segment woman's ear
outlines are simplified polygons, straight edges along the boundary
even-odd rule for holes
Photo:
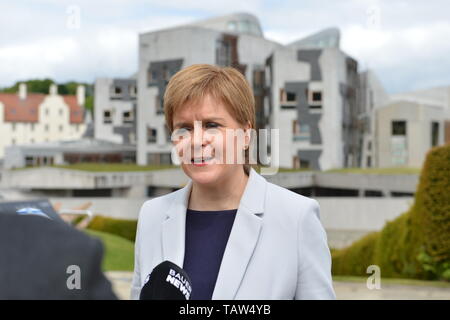
[[[247,121],[247,123],[244,128],[245,132],[245,144],[247,147],[248,148],[250,143],[251,135],[251,125],[250,121]]]

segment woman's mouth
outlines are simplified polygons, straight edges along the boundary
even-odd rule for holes
[[[204,166],[210,163],[213,158],[214,160],[214,157],[207,157],[203,158],[192,158],[190,163],[196,166]]]

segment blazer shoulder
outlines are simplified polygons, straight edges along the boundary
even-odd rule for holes
[[[311,198],[301,195],[290,190],[270,182],[267,182],[269,199],[273,199],[274,201],[283,202],[287,201],[295,205],[304,205],[308,206],[318,202]]]
[[[314,199],[301,195],[281,186],[268,182],[267,191],[267,200],[277,207],[287,207],[291,210],[284,211],[290,213],[294,216],[292,217],[297,219],[306,214],[316,213],[318,206],[319,208],[318,202]]]
[[[140,210],[139,215],[139,220],[157,216],[157,215],[165,213],[165,212],[173,202],[177,199],[180,194],[182,189],[180,189],[170,193],[150,199],[144,202]]]

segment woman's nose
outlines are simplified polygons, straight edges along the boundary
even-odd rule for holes
[[[205,144],[207,143],[206,138],[205,131],[204,133],[203,127],[201,121],[196,121],[194,125],[193,139],[193,143],[194,147],[198,147],[200,148]]]

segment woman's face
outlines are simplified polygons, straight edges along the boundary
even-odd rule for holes
[[[210,95],[206,95],[204,99],[199,101],[197,104],[189,103],[183,106],[174,114],[173,121],[173,140],[179,156],[181,160],[181,166],[185,173],[196,183],[208,185],[212,185],[221,181],[226,177],[234,176],[243,172],[243,146],[249,144],[249,130],[245,136],[244,129],[250,129],[250,123],[244,127],[237,122],[222,103],[214,100]]]

